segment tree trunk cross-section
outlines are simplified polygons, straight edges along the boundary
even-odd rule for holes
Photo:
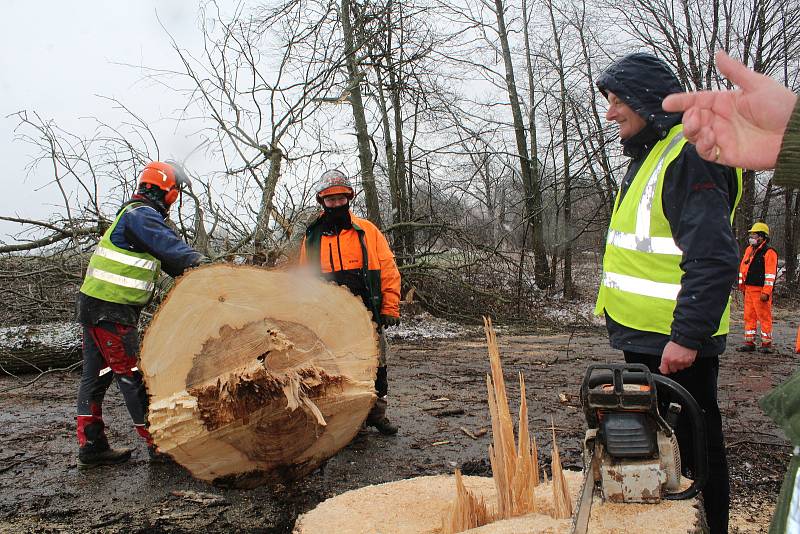
[[[222,485],[249,487],[273,481],[295,478],[307,474],[352,441],[375,400],[374,385],[378,353],[376,328],[361,300],[339,286],[297,274],[270,271],[252,266],[215,265],[192,270],[180,278],[155,316],[143,339],[140,362],[150,398],[149,429],[159,450],[170,455],[196,477]]]

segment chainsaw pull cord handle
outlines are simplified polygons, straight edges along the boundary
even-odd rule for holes
[[[692,425],[692,431],[694,454],[694,479],[692,485],[684,491],[665,495],[665,499],[672,500],[682,500],[691,498],[699,494],[705,487],[708,480],[709,469],[708,464],[707,432],[704,414],[698,403],[686,389],[675,381],[661,375],[654,374],[653,378],[659,389],[663,388],[669,392],[671,401],[678,401],[682,406],[682,412],[687,413]]]

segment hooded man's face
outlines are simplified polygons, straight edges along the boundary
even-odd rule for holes
[[[606,115],[606,120],[616,122],[620,130],[620,137],[623,141],[630,138],[642,130],[646,125],[645,120],[613,93],[608,91],[608,100],[609,106]]]

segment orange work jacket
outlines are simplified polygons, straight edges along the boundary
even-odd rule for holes
[[[343,271],[349,271],[358,276],[362,276],[369,293],[369,300],[367,304],[378,323],[380,315],[399,317],[399,309],[401,278],[393,254],[385,237],[375,225],[367,220],[356,217],[351,213],[352,228],[339,231],[336,235],[324,235],[321,227],[322,215],[308,227],[300,251],[299,264],[318,265],[322,274],[332,274]]]

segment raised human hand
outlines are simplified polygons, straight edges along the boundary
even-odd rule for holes
[[[684,134],[690,142],[695,143],[699,155],[705,159],[726,165],[758,170],[774,168],[787,124],[797,101],[797,95],[773,79],[755,72],[730,57],[725,52],[717,51],[716,58],[718,70],[739,88],[728,91],[705,91],[670,94],[663,102],[664,111],[683,111]]]

